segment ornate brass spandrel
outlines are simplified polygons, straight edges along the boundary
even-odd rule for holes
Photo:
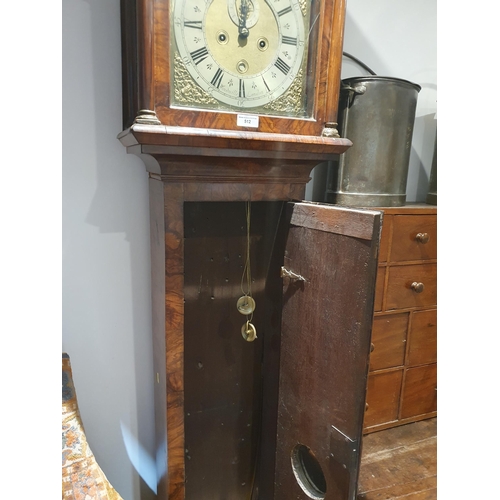
[[[203,109],[223,109],[240,111],[228,105],[223,105],[204,90],[195,82],[186,68],[184,63],[179,53],[175,51],[173,62],[173,88],[174,96],[173,105],[196,107]],[[277,99],[263,106],[256,108],[245,110],[247,112],[270,114],[278,113],[288,116],[305,116],[304,66],[305,62],[288,90]]]
[[[307,15],[307,0],[299,0],[299,4],[303,17],[306,17]]]
[[[303,83],[304,85],[303,70],[301,69],[287,91],[277,99],[263,106],[264,109],[275,112],[294,114],[294,116],[299,116],[304,114],[304,90]]]
[[[175,51],[174,62],[174,76],[173,80],[174,94],[174,100],[177,104],[186,105],[207,105],[216,106],[220,103],[197,85],[193,80],[179,54]]]

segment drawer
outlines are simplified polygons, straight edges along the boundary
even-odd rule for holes
[[[386,297],[386,310],[405,308],[422,307],[429,307],[437,305],[437,264],[418,264],[412,265],[391,266],[388,271],[389,275]],[[422,290],[418,291],[419,284],[423,285]]]
[[[381,311],[382,309],[383,295],[385,282],[385,278],[386,268],[384,267],[378,267],[376,281],[375,293],[374,304],[374,311]]]
[[[407,365],[412,366],[434,363],[437,361],[437,310],[434,309],[426,311],[416,311],[412,313],[411,322],[411,328],[409,338],[409,345]]]
[[[364,427],[368,427],[397,420],[399,408],[399,402],[403,372],[403,369],[394,371],[378,373],[371,373],[368,378],[367,393],[367,407],[364,418]]]
[[[388,258],[389,248],[389,243],[391,234],[392,226],[392,220],[393,216],[384,214],[383,218],[381,238],[380,242],[379,251],[379,262],[386,262]]]
[[[403,365],[406,347],[408,319],[409,314],[407,313],[374,317],[372,333],[372,351],[370,355],[370,370],[377,370],[399,366]]]
[[[437,364],[428,365],[407,369],[402,396],[402,401],[401,418],[408,418],[433,412],[437,410]]]
[[[398,215],[393,217],[393,232],[390,256],[390,261],[394,262],[437,259],[437,215]]]

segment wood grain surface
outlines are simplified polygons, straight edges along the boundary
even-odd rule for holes
[[[437,258],[437,215],[396,215],[393,219],[393,242],[391,248],[391,254],[390,258],[392,262],[419,260],[429,260]],[[430,238],[426,243],[421,243],[416,240],[416,235],[420,233],[425,234]]]
[[[395,309],[414,308],[418,307],[422,308],[435,306],[437,303],[437,264],[412,264],[414,265],[391,266],[388,271],[388,277],[385,308],[387,310]],[[422,292],[418,293],[411,288],[412,282],[423,283],[424,287]]]
[[[364,420],[364,426],[367,427],[373,426],[381,423],[398,421],[401,388],[403,377],[403,369],[398,369],[371,373],[368,379],[366,400],[367,404]]]
[[[326,487],[325,500],[348,500],[354,494],[358,475],[363,416],[364,412],[370,338],[380,224],[380,214],[368,211],[365,215],[367,224],[371,220],[375,237],[370,241],[342,234],[292,225],[288,235],[284,263],[286,268],[304,277],[306,281],[292,281],[284,278],[284,301],[282,323],[276,464],[275,500],[287,500],[306,497],[295,477],[301,470],[290,467],[290,459],[298,443],[310,449],[322,470]],[[315,212],[320,220],[329,209],[314,205],[306,206],[299,204],[297,209],[301,217],[290,216],[292,220],[310,220]],[[329,228],[341,227],[330,220]],[[356,218],[359,214],[355,212],[347,212]]]
[[[370,357],[370,370],[379,370],[403,365],[405,356],[407,338],[408,320],[408,313],[397,314],[375,317],[373,322],[372,337],[372,351]]]
[[[358,500],[437,500],[437,419],[433,418],[373,433],[363,438],[363,448],[359,484]]]
[[[370,433],[424,419],[437,415],[435,386],[432,375],[437,359],[437,207],[421,203],[409,203],[405,206],[379,208],[384,213],[378,273],[376,287],[373,340],[376,346],[372,353],[368,398],[372,402],[365,418],[365,433]],[[435,364],[431,371],[418,382],[416,373],[409,368]],[[400,328],[392,329],[392,322],[398,318],[406,317],[406,333]],[[403,369],[401,381],[391,374],[396,366],[395,362]],[[425,244],[416,239],[417,233],[427,233],[429,239]],[[411,287],[414,282],[423,284],[423,291],[419,293]],[[401,341],[406,334],[406,351],[402,352],[397,330]],[[402,400],[405,389],[408,392],[407,406],[403,409]],[[388,384],[384,390],[382,380]],[[392,384],[388,383],[392,376]]]
[[[406,372],[402,395],[401,410],[401,419],[437,411],[437,364],[432,364],[408,368]]]
[[[291,220],[292,225],[304,227],[332,233],[344,235],[371,241],[374,237],[374,231],[378,230],[373,223],[373,217],[380,216],[380,212],[363,210],[359,210],[318,203],[296,203],[294,205]]]
[[[184,470],[184,238],[183,215],[183,190],[181,184],[164,184],[165,230],[165,328],[164,332],[166,347],[167,436],[168,444],[168,491],[170,500],[183,500],[185,475]]]
[[[149,179],[150,228],[152,301],[153,361],[155,376],[154,390],[155,412],[155,442],[156,448],[159,452],[157,458],[157,469],[164,472],[158,479],[157,492],[159,498],[167,498],[167,399],[166,363],[165,318],[165,288],[166,284],[165,273],[165,236],[164,213],[164,185],[160,180]]]
[[[437,361],[437,309],[431,309],[429,310],[413,312],[411,316],[411,327],[408,352],[408,358],[407,362],[408,366],[415,366],[425,364],[433,363]]]
[[[185,203],[185,258],[188,265],[185,271],[185,322],[184,345],[185,403],[184,407],[185,439],[186,499],[249,499],[255,487],[260,445],[263,439],[261,429],[263,384],[268,382],[268,374],[262,370],[263,351],[269,332],[265,290],[269,265],[282,203],[253,202],[251,210],[251,240],[250,249],[253,284],[251,292],[257,306],[252,321],[256,328],[258,338],[253,342],[246,342],[241,335],[241,329],[247,318],[236,310],[236,302],[242,295],[242,275],[246,252],[246,217],[245,204],[240,202],[221,202],[207,203]]]

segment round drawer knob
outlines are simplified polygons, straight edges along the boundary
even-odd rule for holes
[[[367,403],[365,403],[365,411],[368,411],[369,407],[369,404]]]
[[[430,237],[428,233],[417,233],[416,237],[415,235],[415,240],[420,243],[425,244],[430,240]]]
[[[420,282],[413,282],[410,287],[411,289],[417,293],[422,293],[424,289],[424,284]]]
[[[372,343],[371,342],[370,351],[371,352],[373,352],[375,348],[374,344]]]

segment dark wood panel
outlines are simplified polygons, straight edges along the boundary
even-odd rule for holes
[[[275,498],[275,476],[277,429],[277,424],[281,344],[281,329],[283,300],[282,295],[283,281],[280,274],[285,251],[286,239],[289,228],[289,214],[285,211],[286,204],[282,204],[280,222],[277,231],[265,289],[264,320],[266,328],[263,338],[264,345],[263,352],[263,372],[265,376],[265,382],[263,390],[262,419],[262,427],[260,455],[257,473],[257,479],[258,497],[251,500]]]
[[[294,225],[353,237],[371,241],[374,237],[374,229],[373,220],[374,216],[380,217],[380,212],[364,210],[349,209],[344,207],[339,207],[332,205],[316,203],[296,203],[293,212],[291,219],[291,224]]]
[[[368,377],[366,402],[368,406],[365,413],[364,426],[367,427],[383,423],[397,420],[399,408],[399,401],[401,390],[401,386],[403,375],[403,369],[394,371],[373,373]]]
[[[376,269],[376,261],[380,215],[369,211],[366,216],[371,217],[377,237],[371,241],[299,227],[290,227],[284,263],[285,267],[303,276],[306,282],[284,279],[284,298],[280,368],[280,392],[278,406],[278,432],[276,462],[276,499],[306,498],[296,476],[303,477],[300,467],[292,467],[291,458],[299,445],[309,448],[322,473],[308,473],[320,489],[321,483],[316,477],[322,477],[326,500],[346,500],[354,494],[357,479],[363,420]],[[320,211],[321,207],[309,208]]]
[[[193,183],[189,183],[185,185],[185,201],[265,201],[289,200],[296,199],[296,187],[287,183],[272,183],[268,184],[262,183],[249,184],[235,183],[222,183],[208,182],[203,184]]]
[[[245,203],[185,203],[184,245],[186,266],[184,283],[185,311],[184,367],[185,379],[185,448],[186,498],[216,500],[223,498],[234,500],[250,498],[254,490],[261,437],[261,425],[263,384],[267,379],[262,369],[264,341],[268,334],[265,292],[269,266],[282,203],[252,203],[251,226],[251,245],[252,295],[256,303],[252,323],[256,326],[258,339],[254,342],[246,342],[241,335],[241,329],[247,318],[237,311],[236,302],[242,295],[242,278],[246,253],[246,218]],[[277,273],[274,279],[280,279]]]
[[[383,316],[378,316],[374,318],[372,334],[372,351],[370,357],[370,371],[403,365],[406,348],[408,320],[408,313],[403,313]]]
[[[407,365],[410,366],[433,363],[437,361],[437,309],[423,311],[416,311],[412,313]]]
[[[406,418],[435,411],[437,408],[437,364],[431,364],[418,367],[408,368],[406,372],[404,385],[402,394],[401,413],[401,418]]]

